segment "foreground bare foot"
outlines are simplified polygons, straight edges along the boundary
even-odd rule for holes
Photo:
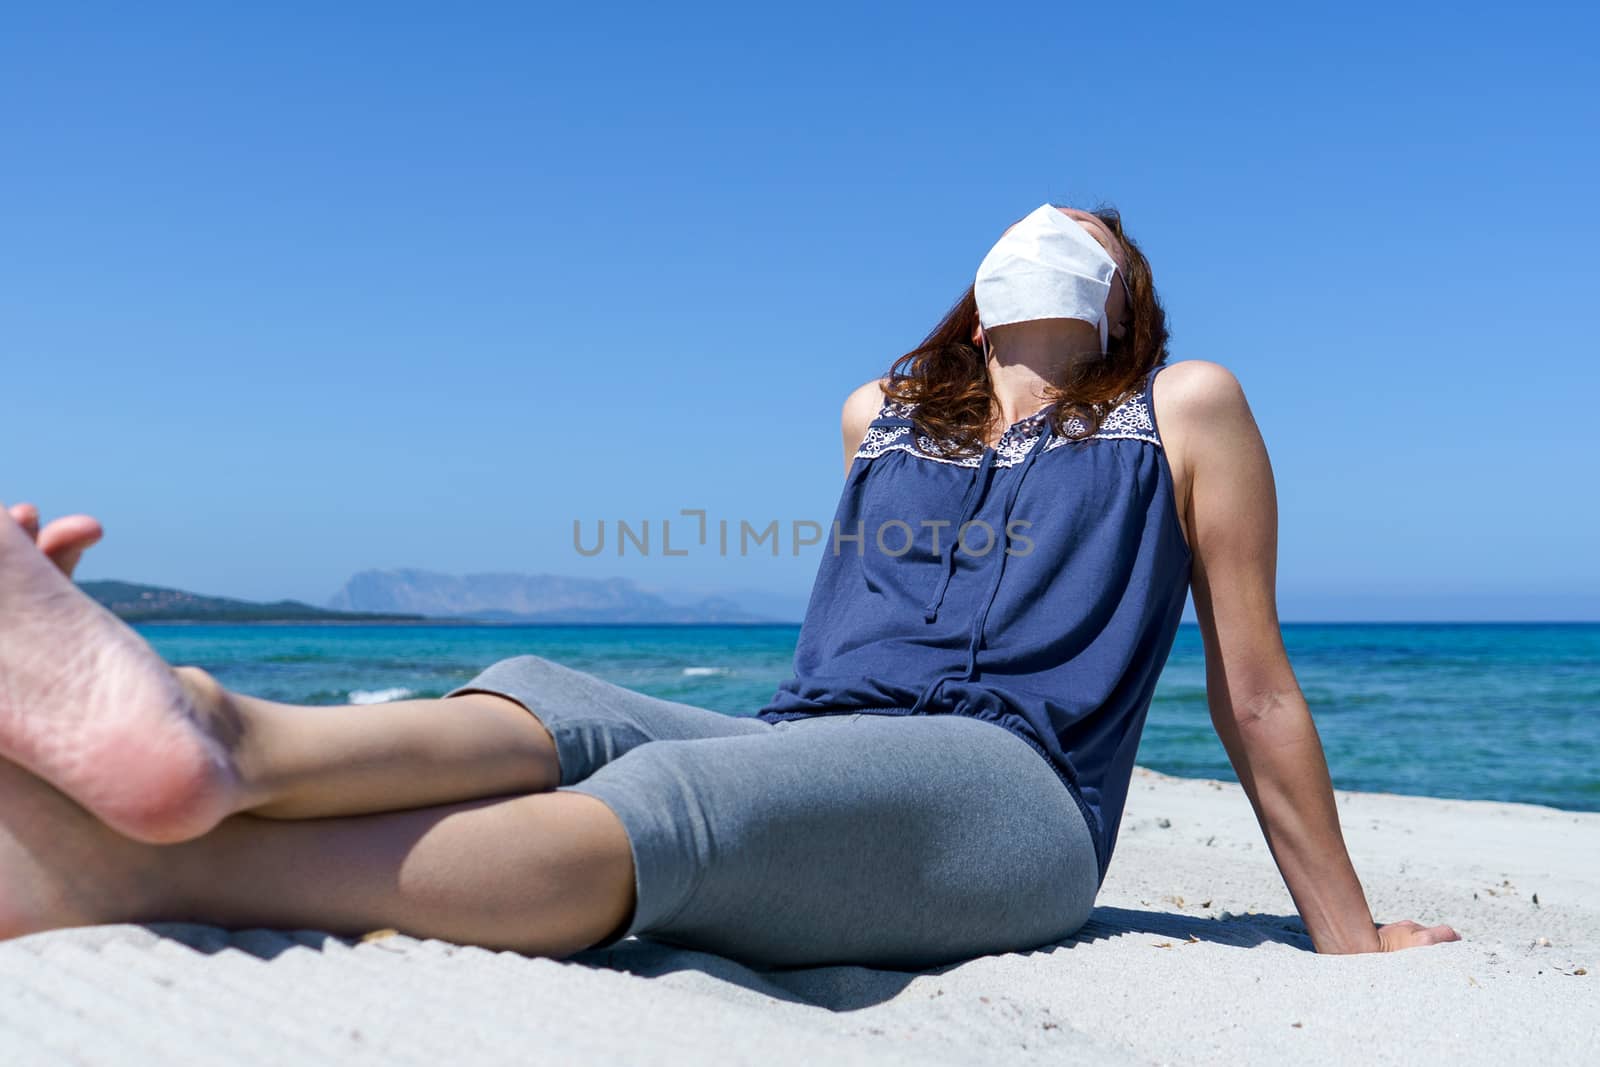
[[[136,633],[76,588],[5,509],[0,506],[0,755],[45,780],[122,834],[155,844],[185,840],[207,832],[236,806],[240,782],[226,744],[220,743],[181,681]]]

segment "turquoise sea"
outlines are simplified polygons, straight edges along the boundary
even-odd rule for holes
[[[1600,624],[1289,624],[1283,630],[1291,660],[1315,716],[1337,788],[1527,802],[1575,810],[1600,811]],[[279,701],[318,704],[364,703],[443,694],[498,658],[532,652],[644,692],[734,715],[753,715],[790,673],[798,626],[346,626],[146,625],[139,629],[169,662],[205,667],[232,689]],[[1169,774],[1235,779],[1211,726],[1205,700],[1203,656],[1197,627],[1183,626],[1161,681],[1137,756],[1141,764]]]

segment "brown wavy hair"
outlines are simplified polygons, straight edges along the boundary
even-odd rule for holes
[[[971,340],[979,319],[974,291],[971,285],[918,347],[895,360],[882,387],[887,400],[916,406],[911,417],[918,433],[928,435],[943,456],[980,454],[996,402],[984,354]],[[1119,211],[1102,206],[1090,212],[1114,234],[1127,252],[1128,270],[1124,273],[1131,294],[1128,325],[1123,338],[1110,337],[1104,359],[1079,361],[1047,386],[1053,426],[1077,428],[1074,417],[1088,428],[1070,436],[1085,437],[1097,432],[1104,416],[1133,389],[1152,368],[1166,362],[1169,336],[1165,312],[1156,292],[1148,260],[1124,228]]]

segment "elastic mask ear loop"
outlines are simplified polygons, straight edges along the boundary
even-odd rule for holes
[[[1126,339],[1127,331],[1131,329],[1134,303],[1131,287],[1124,272],[1119,266],[1115,271],[1124,288],[1126,300],[1125,315],[1119,325],[1124,329],[1124,340]]]
[[[1099,336],[1101,344],[1101,358],[1105,358],[1109,356],[1110,327],[1108,307],[1102,308],[1098,323]],[[1120,266],[1114,266],[1114,274],[1122,282],[1127,300],[1129,313],[1131,313],[1132,301],[1131,290],[1123,273]],[[1109,294],[1107,303],[1109,304]]]

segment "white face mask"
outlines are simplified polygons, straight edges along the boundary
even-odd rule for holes
[[[1108,348],[1107,300],[1117,265],[1103,247],[1076,221],[1048,203],[1030,213],[1000,238],[981,263],[976,274],[975,293],[982,328],[1040,319],[1065,318],[1080,320],[1098,326],[1103,356]]]

